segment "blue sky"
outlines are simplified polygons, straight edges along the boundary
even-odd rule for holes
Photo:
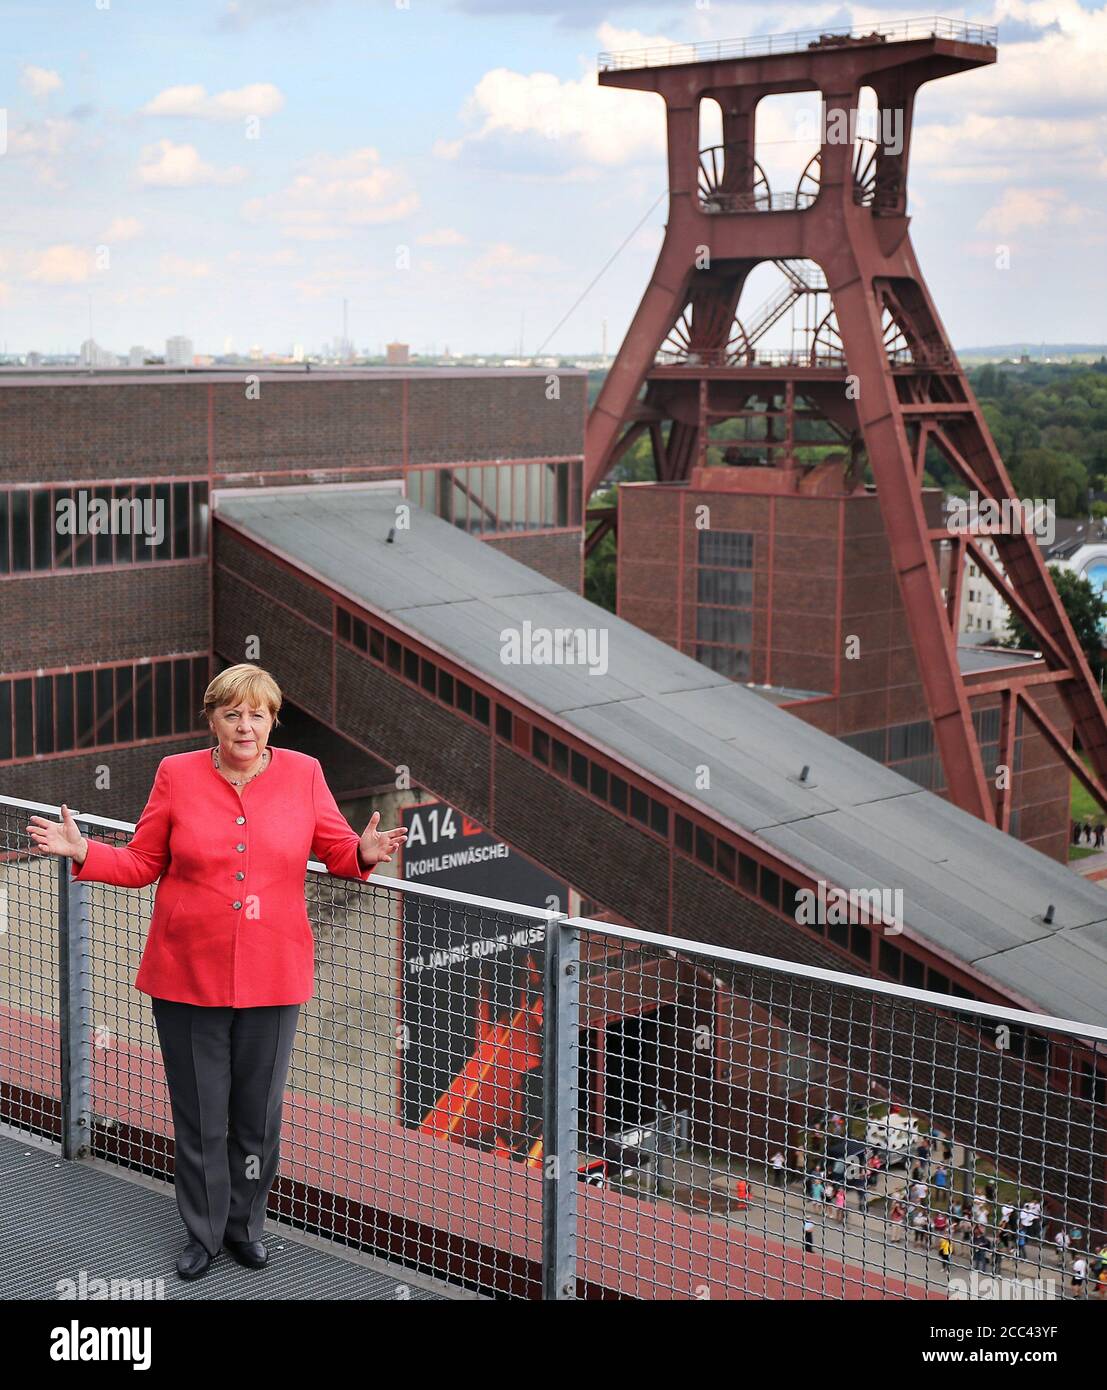
[[[160,0],[14,0],[6,5],[0,105],[7,113],[7,147],[0,159],[0,349],[73,350],[87,334],[90,301],[96,341],[120,352],[137,343],[160,350],[171,333],[190,335],[198,350],[316,348],[339,333],[345,296],[355,343],[372,348],[392,339],[459,352],[529,350],[598,351],[605,320],[609,350],[616,348],[647,282],[666,217],[663,199],[561,329],[549,336],[592,278],[646,214],[666,184],[661,100],[595,86],[597,50],[869,23],[914,15],[915,5],[766,7],[705,1],[592,5],[559,0],[195,0],[187,5]],[[1000,24],[998,64],[924,88],[917,111],[912,176],[912,232],[937,303],[956,344],[1107,339],[1103,66],[1107,56],[1107,4],[1006,0],[944,13]],[[796,104],[781,103],[764,121],[773,187],[791,188],[804,156]]]

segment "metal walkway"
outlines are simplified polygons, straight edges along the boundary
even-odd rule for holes
[[[0,1299],[51,1300],[62,1298],[138,1298],[176,1300],[442,1300],[473,1295],[440,1287],[420,1276],[393,1273],[382,1263],[299,1232],[293,1234],[268,1221],[265,1238],[270,1254],[269,1264],[260,1272],[242,1268],[223,1252],[202,1278],[186,1283],[177,1276],[174,1261],[186,1238],[170,1185],[99,1161],[64,1161],[58,1152],[33,1139],[15,1137],[0,1130]]]

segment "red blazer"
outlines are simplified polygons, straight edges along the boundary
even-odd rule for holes
[[[159,879],[149,933],[134,987],[152,996],[199,1005],[237,1008],[307,1002],[314,987],[314,940],[306,912],[305,882],[308,857],[319,857],[333,875],[368,880],[357,861],[359,837],[340,812],[317,758],[286,748],[272,748],[269,767],[237,792],[214,768],[210,748],[171,755],[161,760],[149,798],[128,846],[119,848],[88,837],[88,854],[72,878],[138,888]]]

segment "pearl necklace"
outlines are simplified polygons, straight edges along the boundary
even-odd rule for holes
[[[269,759],[269,748],[263,749],[261,766],[248,776],[244,778],[237,778],[229,776],[221,771],[218,745],[213,750],[215,769],[233,785],[243,786],[266,769]]]

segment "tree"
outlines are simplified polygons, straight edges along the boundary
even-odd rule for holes
[[[1107,618],[1107,602],[1087,579],[1057,565],[1050,565],[1048,569],[1059,597],[1073,627],[1077,640],[1082,648],[1094,673],[1099,677],[1104,667],[1103,626]],[[1010,615],[1010,635],[1002,645],[1027,650],[1039,650],[1039,644],[1012,608]]]

